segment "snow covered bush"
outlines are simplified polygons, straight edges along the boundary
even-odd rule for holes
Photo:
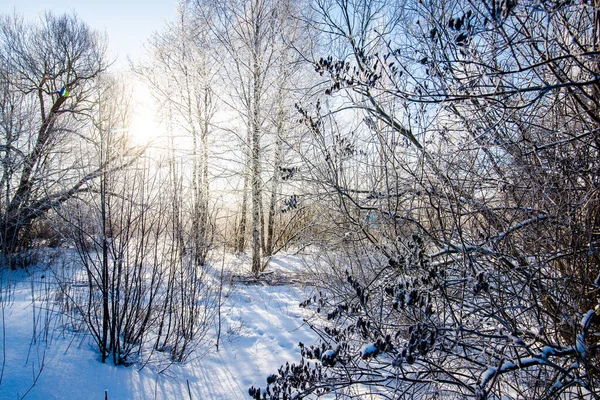
[[[291,398],[295,394],[302,396],[323,394],[329,392],[351,396],[374,394],[384,398],[394,398],[400,394],[412,398],[427,398],[434,395],[443,398],[495,398],[503,395],[509,398],[549,398],[565,392],[582,396],[595,392],[596,348],[592,335],[597,325],[597,314],[592,310],[575,316],[568,339],[550,314],[538,302],[540,283],[532,285],[514,265],[504,267],[495,261],[495,256],[474,250],[468,254],[473,264],[469,267],[446,252],[429,255],[424,252],[420,235],[415,235],[406,245],[408,251],[387,262],[382,258],[378,270],[368,271],[360,265],[373,262],[366,253],[363,260],[349,261],[345,284],[333,290],[324,285],[320,294],[302,304],[317,311],[321,318],[309,321],[322,338],[322,344],[307,346],[301,343],[302,358],[298,364],[280,368],[265,393],[272,399]],[[544,281],[539,275],[530,279]]]
[[[597,59],[583,55],[597,50],[600,41],[597,9],[584,3],[435,1],[384,2],[369,0],[351,2],[323,1],[317,9],[328,38],[345,50],[313,60],[316,71],[325,78],[327,102],[297,106],[310,138],[300,151],[309,167],[313,191],[330,209],[331,224],[339,227],[337,246],[319,295],[303,303],[323,317],[311,322],[322,338],[322,343],[304,347],[301,363],[282,370],[265,392],[271,398],[301,397],[329,392],[359,397],[369,394],[382,398],[472,398],[535,399],[565,396],[596,398],[599,390],[598,324],[600,279],[599,234],[600,220],[598,146],[599,108]],[[328,350],[336,357],[321,357]]]

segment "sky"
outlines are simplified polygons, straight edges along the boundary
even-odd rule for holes
[[[27,21],[35,21],[48,10],[57,14],[74,13],[93,29],[107,34],[109,42],[109,60],[114,62],[111,71],[119,70],[126,71],[129,67],[128,56],[133,61],[138,61],[145,55],[144,46],[153,33],[164,28],[166,22],[174,18],[178,0],[42,0],[0,0],[0,14],[21,14]],[[134,76],[129,74],[129,82],[132,86],[134,99],[131,124],[128,129],[134,142],[141,144],[149,142],[164,133],[160,123],[157,119],[156,105],[147,86]]]
[[[107,33],[109,40],[109,50],[112,57],[116,58],[116,66],[126,67],[128,54],[133,59],[139,59],[144,53],[143,48],[144,44],[154,31],[160,30],[164,25],[165,21],[172,19],[175,14],[177,0],[72,0],[1,0],[0,5],[0,14],[4,14],[16,12],[22,15],[28,20],[34,20],[48,10],[58,14],[69,12],[74,12],[93,29]]]

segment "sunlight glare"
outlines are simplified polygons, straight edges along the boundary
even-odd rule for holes
[[[147,85],[138,82],[135,86],[133,91],[134,95],[129,133],[133,145],[144,145],[153,144],[159,139],[164,136],[165,132],[164,128],[160,121],[159,117],[158,108]]]

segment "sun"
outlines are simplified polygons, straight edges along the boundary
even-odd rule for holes
[[[161,138],[165,136],[165,129],[160,119],[156,100],[153,98],[149,87],[141,82],[137,82],[133,89],[133,102],[131,110],[131,121],[129,127],[129,136],[133,145],[146,145],[155,143]]]

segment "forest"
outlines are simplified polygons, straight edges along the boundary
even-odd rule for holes
[[[91,363],[119,367],[116,371],[148,369],[164,375],[201,357],[211,357],[244,329],[228,325],[236,308],[227,306],[237,290],[248,301],[276,296],[275,287],[286,286],[303,293],[290,312],[310,334],[289,332],[295,359],[276,358],[238,393],[193,395],[198,382],[182,377],[182,398],[315,399],[599,399],[600,391],[600,4],[599,0],[184,0],[146,44],[144,59],[130,61],[125,71],[115,68],[107,50],[108,38],[74,14],[47,13],[32,22],[17,14],[0,15],[0,275],[1,346],[0,393],[15,362],[8,355],[21,294],[29,306],[26,365],[38,348],[30,390],[10,393],[11,398],[51,398],[39,382],[52,365],[39,350],[61,339],[91,349]],[[144,85],[154,107],[141,135],[131,134],[136,105],[135,85]],[[62,362],[87,363],[65,351]],[[294,268],[276,269],[286,261]]]

